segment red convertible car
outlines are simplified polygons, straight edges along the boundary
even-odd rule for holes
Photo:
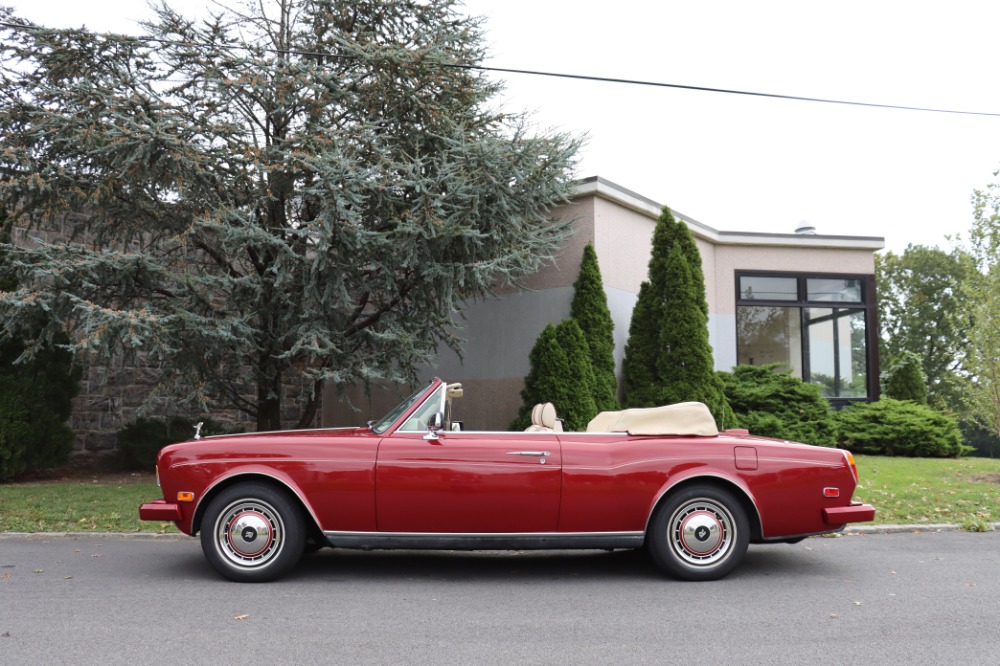
[[[157,476],[164,498],[139,507],[142,520],[173,521],[183,533],[200,536],[205,557],[221,575],[236,581],[269,581],[291,570],[307,546],[364,549],[609,549],[646,547],[656,564],[666,573],[684,580],[716,580],[738,566],[750,542],[795,542],[807,536],[842,530],[848,522],[874,520],[874,508],[851,500],[858,479],[853,457],[846,451],[751,436],[744,430],[719,431],[706,407],[699,403],[601,413],[581,432],[563,432],[551,403],[535,407],[532,427],[524,432],[465,431],[452,416],[453,401],[462,394],[461,386],[435,379],[379,420],[361,428],[274,432],[208,437],[166,446],[158,455]]]

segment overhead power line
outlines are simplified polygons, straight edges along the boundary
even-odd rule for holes
[[[1000,112],[990,112],[891,104],[763,92],[632,79],[523,69],[449,63],[436,63],[441,67],[446,68],[556,78],[594,82],[653,87],[784,100],[896,110],[989,117],[1000,117]],[[169,40],[148,36],[132,36],[116,35],[112,38],[137,42],[190,47],[195,46],[217,46],[203,43]],[[279,55],[294,55],[306,57],[320,57],[348,59],[354,56],[333,53],[293,50],[284,50],[264,48],[263,52]],[[56,32],[56,29],[45,28],[0,21],[0,26],[13,29]],[[227,49],[250,48],[237,45],[225,45]]]
[[[668,88],[694,91],[798,101],[911,111],[995,117],[1000,117],[1000,112],[985,112],[901,105],[876,103],[760,92],[721,88],[608,77],[493,67],[468,65],[444,65],[450,67],[458,67],[496,72],[571,79],[610,83]]]

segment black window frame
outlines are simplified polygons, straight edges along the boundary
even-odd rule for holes
[[[734,275],[736,300],[735,307],[752,306],[795,308],[799,310],[801,337],[801,357],[804,381],[810,381],[811,365],[807,312],[810,308],[821,309],[860,311],[864,313],[866,354],[866,387],[867,397],[828,397],[829,402],[837,409],[855,402],[875,402],[880,397],[877,305],[874,274],[751,270],[737,270]],[[744,277],[796,278],[797,300],[744,299],[740,284]],[[861,284],[861,302],[852,302],[808,299],[808,282],[812,279],[859,280]],[[736,330],[736,356],[740,358],[740,337]]]

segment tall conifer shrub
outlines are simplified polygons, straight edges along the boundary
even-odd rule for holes
[[[664,207],[655,227],[647,281],[642,284],[636,306],[633,312],[623,366],[624,404],[628,407],[647,407],[687,401],[700,401],[708,405],[720,427],[735,426],[735,419],[728,407],[720,378],[715,374],[711,347],[708,341],[708,312],[700,254],[686,225],[677,222],[668,208]]]
[[[574,285],[574,296],[571,306],[571,316],[579,324],[588,345],[595,379],[594,400],[598,411],[618,410],[617,389],[617,379],[615,371],[614,344],[613,330],[614,324],[608,306],[596,252],[591,243],[585,247],[579,275]]]
[[[885,396],[898,400],[907,400],[926,405],[928,401],[928,384],[926,376],[923,370],[923,361],[920,355],[904,350],[893,361],[892,365],[881,374],[882,387]]]

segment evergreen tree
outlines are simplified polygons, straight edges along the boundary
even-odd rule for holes
[[[721,427],[734,427],[735,419],[728,407],[720,378],[715,374],[711,347],[708,341],[708,312],[700,254],[686,225],[677,222],[668,208],[664,206],[654,231],[647,281],[641,285],[638,300],[633,312],[623,366],[624,404],[629,407],[647,407],[687,401],[699,401],[707,404]]]
[[[412,2],[334,2],[330,0],[265,0],[194,23],[161,2],[141,38],[39,27],[0,9],[0,205],[40,228],[76,227],[73,241],[11,249],[22,287],[0,296],[0,317],[8,330],[40,310],[51,314],[50,329],[73,328],[73,350],[109,355],[142,351],[146,363],[161,370],[160,395],[193,403],[185,411],[199,413],[217,403],[246,412],[261,429],[284,428],[282,394],[289,374],[301,385],[299,427],[313,422],[323,381],[346,385],[377,379],[409,380],[442,343],[458,348],[451,319],[468,299],[488,294],[494,286],[538,269],[566,235],[569,222],[549,219],[548,211],[570,195],[577,140],[561,133],[535,134],[522,114],[502,112],[494,102],[500,87],[475,68],[485,56],[480,21],[462,16],[455,0]]]
[[[563,321],[557,326],[547,325],[537,340],[530,355],[531,368],[525,380],[525,386],[521,393],[522,406],[517,419],[511,425],[511,430],[523,430],[531,424],[530,415],[534,404],[552,402],[556,408],[557,414],[565,423],[566,430],[585,430],[587,423],[599,412],[594,399],[595,380],[588,347],[582,330],[575,320],[571,318]]]
[[[608,306],[596,253],[591,243],[585,247],[579,275],[574,286],[574,296],[571,306],[571,317],[576,320],[584,334],[589,350],[595,378],[595,388],[594,399],[598,411],[608,411],[618,409],[614,351],[613,322]]]
[[[882,389],[885,396],[898,400],[908,400],[922,404],[928,404],[928,390],[927,381],[922,368],[922,360],[919,355],[908,351],[902,351],[894,360],[891,366],[881,374]]]

